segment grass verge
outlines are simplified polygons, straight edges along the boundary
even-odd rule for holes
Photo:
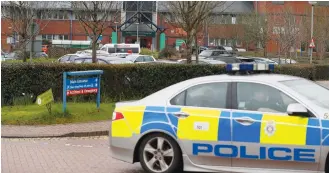
[[[94,121],[109,120],[111,119],[114,107],[114,103],[102,103],[99,112],[96,107],[96,103],[67,103],[67,112],[65,116],[62,110],[62,103],[53,103],[52,106],[51,114],[48,113],[46,106],[31,105],[23,106],[6,106],[2,107],[1,114],[2,112],[1,121],[1,125],[39,125],[60,124],[73,123]]]

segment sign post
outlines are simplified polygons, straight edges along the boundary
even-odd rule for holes
[[[37,97],[36,103],[40,106],[46,105],[47,108],[49,113],[51,114],[51,104],[54,100],[53,93],[52,94],[52,89],[50,89],[40,95],[38,96]]]
[[[65,114],[67,105],[66,106],[67,98],[68,96],[81,95],[92,94],[96,94],[97,98],[96,100],[97,108],[98,110],[100,106],[100,88],[101,74],[103,74],[103,70],[91,70],[89,71],[84,71],[64,72],[63,75],[63,111]],[[89,76],[87,77],[80,77],[82,76]]]

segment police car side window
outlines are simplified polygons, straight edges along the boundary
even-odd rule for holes
[[[205,84],[202,84],[194,86],[190,88],[179,94],[170,101],[171,105],[191,106],[200,107],[221,108],[226,108],[226,97],[227,93],[228,83],[209,83]]]
[[[238,109],[243,110],[258,111],[262,112],[285,113],[289,104],[293,103],[297,103],[296,101],[282,92],[275,88],[266,85],[254,83],[248,83],[240,82],[242,83],[237,83],[237,101]]]

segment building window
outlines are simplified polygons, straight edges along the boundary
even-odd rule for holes
[[[236,17],[234,16],[232,16],[232,24],[236,24]]]
[[[68,35],[60,35],[52,34],[48,34],[46,35],[42,35],[42,40],[68,40]]]

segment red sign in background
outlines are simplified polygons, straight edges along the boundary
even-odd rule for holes
[[[67,90],[66,95],[69,96],[79,95],[88,94],[96,94],[98,92],[98,88],[84,88],[86,89],[72,90]]]

